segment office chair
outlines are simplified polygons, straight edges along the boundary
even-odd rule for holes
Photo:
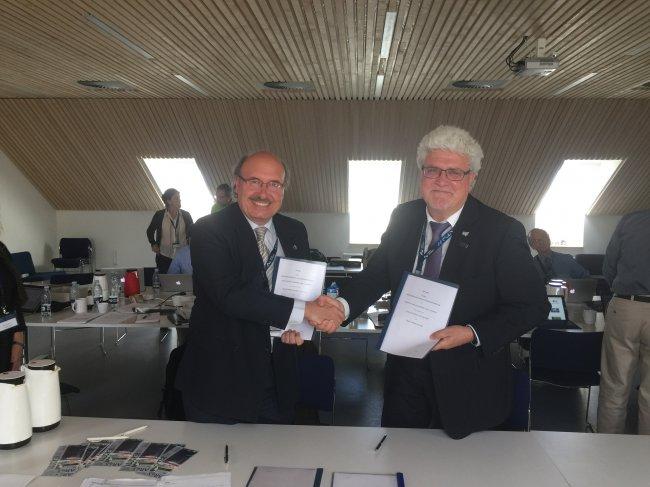
[[[509,431],[530,431],[530,391],[528,370],[519,368],[512,366],[511,370],[513,385],[512,407],[510,415],[503,424],[494,429]]]
[[[298,363],[299,392],[300,396],[299,400],[299,404],[306,407],[322,411],[331,412],[332,416],[332,426],[334,422],[335,394],[335,370],[333,358],[324,355],[302,354]]]
[[[600,384],[600,363],[603,332],[575,332],[559,330],[537,328],[532,333],[530,346],[529,369],[529,390],[532,398],[532,381],[540,382],[566,388],[587,388],[588,392],[585,419],[586,426],[585,431],[593,432],[594,430],[588,419],[591,387]]]
[[[51,261],[54,267],[63,269],[68,268],[80,268],[83,260],[85,260],[89,263],[91,263],[93,250],[91,241],[87,238],[61,238],[59,244],[60,257],[52,259]]]
[[[71,284],[74,280],[80,285],[92,284],[93,279],[93,273],[76,273],[72,274],[64,273],[59,274],[54,274],[50,276],[50,284]]]

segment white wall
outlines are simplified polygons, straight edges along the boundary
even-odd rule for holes
[[[137,267],[154,265],[154,258],[144,233],[154,212],[78,211],[57,211],[57,237],[89,237],[93,241],[95,249],[95,261],[97,267]],[[349,216],[345,214],[311,213],[286,213],[286,215],[302,221],[307,229],[311,246],[318,249],[328,256],[341,256],[346,252],[360,252],[364,245],[348,245],[349,231]],[[585,248],[558,249],[563,252],[576,253],[603,253],[620,216],[590,216],[585,220]],[[534,215],[518,215],[514,217],[524,225],[527,232],[534,227]]]
[[[56,237],[56,211],[49,203],[35,188],[4,153],[0,151],[0,238],[11,252],[29,251],[38,270],[51,269],[50,259],[58,255],[58,241]]]

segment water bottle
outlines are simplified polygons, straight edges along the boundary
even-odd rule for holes
[[[78,281],[72,281],[70,289],[70,304],[74,303],[79,296],[79,286],[77,282]]]
[[[155,269],[154,272],[152,279],[152,286],[153,290],[154,298],[159,298],[160,296],[160,290],[161,286],[159,273],[158,269]]]
[[[96,312],[98,309],[98,303],[102,302],[103,296],[103,292],[102,287],[99,281],[95,279],[93,286],[93,299]]]
[[[335,299],[338,297],[339,293],[339,288],[336,282],[333,281],[329,286],[326,291],[326,295],[330,297]]]
[[[50,318],[52,313],[51,312],[51,298],[50,289],[49,285],[45,285],[41,299],[41,318]]]
[[[118,300],[120,289],[120,283],[119,279],[116,274],[111,275],[110,284],[109,303],[111,311],[117,311],[118,304]]]

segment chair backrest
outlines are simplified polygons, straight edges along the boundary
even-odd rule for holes
[[[49,279],[51,285],[58,284],[69,284],[75,281],[81,285],[91,284],[93,280],[93,273],[59,273],[50,275]]]
[[[327,262],[327,258],[326,257],[322,252],[317,249],[313,248],[309,248],[309,256],[310,260],[315,261]]]
[[[324,411],[332,412],[334,408],[335,390],[335,370],[333,358],[324,355],[304,354],[299,358],[299,375],[300,403],[305,406]]]
[[[59,245],[60,254],[62,258],[90,258],[92,249],[92,244],[89,238],[61,238]]]
[[[600,368],[601,352],[603,332],[577,332],[537,328],[532,332],[530,347],[530,355],[531,367],[574,372],[598,372]]]
[[[14,265],[18,271],[22,275],[26,274],[30,275],[35,273],[35,269],[30,251],[24,251],[22,252],[12,253],[11,258]]]
[[[602,275],[603,271],[604,254],[576,254],[575,257],[576,262],[586,269],[591,275]]]

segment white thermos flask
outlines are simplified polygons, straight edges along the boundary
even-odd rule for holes
[[[24,369],[26,374],[26,381],[30,405],[32,427],[34,432],[48,431],[57,427],[61,420],[61,403],[59,379],[59,373],[60,369],[52,359],[31,360]]]
[[[32,434],[32,430],[30,406],[25,380],[25,373],[22,371],[11,371],[9,372],[0,373],[0,449],[10,449],[17,448],[26,444],[31,440]]]

